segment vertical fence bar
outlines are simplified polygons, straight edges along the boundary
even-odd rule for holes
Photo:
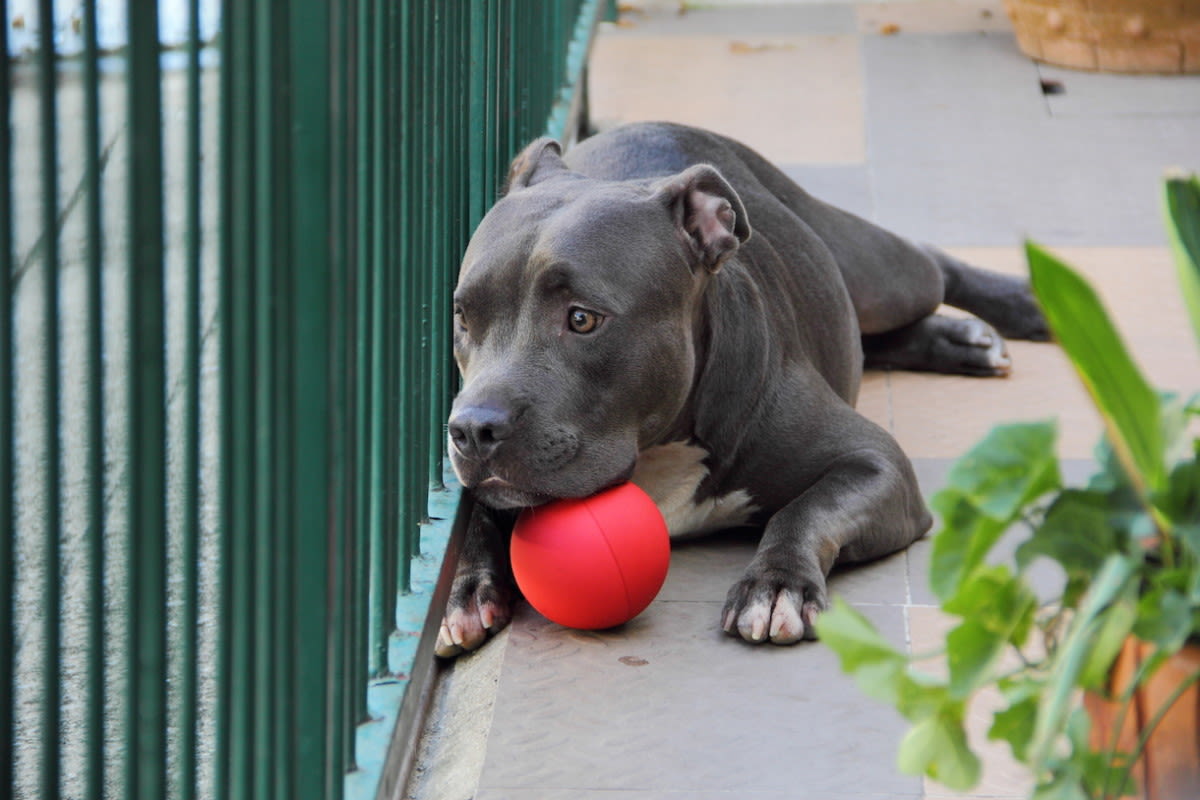
[[[58,734],[61,719],[60,640],[60,592],[61,490],[59,475],[61,461],[59,308],[58,289],[59,280],[58,173],[56,87],[56,62],[52,0],[42,0],[39,4],[39,42],[38,46],[40,130],[41,212],[43,252],[44,378],[42,405],[45,425],[43,568],[42,616],[44,621],[41,697],[41,722],[44,745],[41,756],[41,790],[44,797],[58,797],[60,793],[61,769],[61,744]]]
[[[357,148],[357,107],[359,75],[358,56],[358,0],[347,0],[339,6],[338,15],[342,22],[345,51],[339,60],[344,69],[343,95],[337,115],[345,123],[340,135],[343,146],[343,168],[338,193],[345,207],[343,256],[345,268],[336,334],[340,339],[342,360],[338,375],[343,401],[342,442],[343,450],[338,472],[342,476],[344,507],[341,523],[344,533],[342,571],[342,624],[346,644],[340,654],[344,684],[339,712],[339,723],[346,733],[339,756],[343,769],[350,769],[354,763],[354,731],[358,718],[358,703],[355,688],[362,674],[357,671],[361,643],[356,622],[358,528],[359,510],[357,477],[353,468],[357,461],[357,388],[355,374],[357,359],[356,303],[360,266],[357,244],[358,195],[356,189],[358,173]]]
[[[412,487],[415,481],[411,459],[407,457],[407,441],[411,416],[411,387],[413,379],[413,361],[414,339],[410,332],[413,328],[414,306],[412,269],[415,235],[415,207],[419,202],[413,189],[415,170],[414,137],[417,123],[412,112],[416,90],[413,63],[416,41],[413,2],[418,0],[400,0],[399,11],[397,90],[400,111],[397,116],[399,162],[397,170],[397,205],[399,262],[397,280],[397,301],[398,379],[395,415],[405,438],[404,453],[397,466],[399,503],[398,518],[398,568],[395,584],[397,590],[403,592],[409,590],[411,577],[410,563],[414,552],[412,530],[415,526],[416,508]]]
[[[253,498],[253,577],[252,589],[254,665],[252,675],[252,756],[254,765],[252,797],[263,798],[269,796],[274,771],[260,767],[271,764],[273,699],[272,682],[276,678],[272,654],[272,631],[275,608],[275,506],[273,502],[275,469],[276,367],[275,349],[276,303],[276,221],[274,197],[277,165],[273,132],[276,82],[275,65],[276,27],[287,24],[272,13],[273,1],[254,3],[253,35],[255,103],[253,121],[254,132],[253,199],[257,224],[251,233],[253,258],[249,265],[254,277],[252,335],[243,345],[254,352],[255,369],[251,380],[254,409],[253,436],[256,492]]]
[[[0,659],[0,730],[11,741],[14,723],[15,636],[12,589],[15,585],[14,558],[15,529],[14,406],[15,379],[13,357],[14,254],[13,247],[11,104],[10,61],[8,57],[8,24],[0,26],[0,51],[5,57],[0,60],[0,588]],[[7,752],[0,754],[0,787],[14,787],[14,755],[10,745]],[[7,0],[0,0],[0,20],[8,21]]]
[[[486,203],[485,180],[487,173],[486,153],[487,149],[486,127],[483,123],[487,116],[486,103],[487,85],[486,0],[470,0],[469,41],[470,64],[468,94],[469,139],[468,144],[469,157],[468,190],[468,226],[472,231],[477,226],[484,213]]]
[[[252,381],[255,369],[248,342],[252,341],[253,254],[252,248],[255,219],[253,203],[253,130],[248,121],[254,119],[253,5],[235,0],[226,0],[223,6],[222,103],[221,303],[222,307],[221,370],[221,537],[222,635],[217,761],[219,798],[246,800],[252,797],[253,761],[252,677],[254,661],[251,584],[253,579],[253,500],[256,491],[254,467]]]
[[[368,67],[371,51],[368,35],[370,0],[355,0],[353,5],[354,79],[353,104],[348,115],[353,126],[354,182],[347,190],[353,192],[353,254],[349,262],[353,277],[349,298],[353,305],[348,318],[354,344],[350,383],[353,394],[352,454],[347,464],[354,491],[354,523],[350,533],[353,555],[349,621],[353,634],[350,644],[350,674],[353,680],[364,680],[368,674],[367,657],[370,652],[368,615],[371,607],[368,592],[370,557],[370,444],[370,392],[367,385],[371,345],[370,284],[370,182],[371,128],[367,124],[366,108],[370,108],[371,77]],[[352,692],[352,722],[356,724],[367,719],[366,696],[360,692]],[[355,767],[353,745],[350,749],[350,770]]]
[[[388,637],[395,631],[399,542],[397,538],[401,532],[400,464],[403,451],[402,431],[398,415],[402,385],[400,374],[399,354],[402,346],[398,324],[401,318],[399,288],[403,263],[400,247],[398,188],[400,184],[401,110],[397,65],[401,50],[400,3],[385,2],[386,31],[383,37],[384,49],[383,82],[386,87],[380,135],[387,142],[384,169],[383,203],[386,211],[383,227],[387,231],[383,246],[386,278],[385,367],[384,411],[385,471],[383,478],[385,497],[385,525],[383,533],[384,570],[381,579],[381,593],[385,599],[385,618]]]
[[[291,318],[295,418],[295,452],[290,471],[294,496],[295,563],[295,598],[308,598],[302,614],[295,614],[292,659],[297,664],[292,703],[294,707],[293,791],[297,800],[340,800],[342,787],[341,768],[335,750],[327,746],[327,728],[337,720],[327,714],[328,672],[340,655],[331,649],[330,629],[342,621],[330,618],[327,610],[335,602],[330,570],[331,530],[337,524],[330,514],[330,480],[341,465],[330,461],[329,400],[336,377],[330,373],[331,333],[337,321],[330,303],[330,112],[329,6],[322,0],[293,0],[295,26],[289,31],[291,72],[294,82],[290,112],[290,144],[293,163],[290,215],[293,225],[290,240],[294,279],[291,287],[298,312]],[[362,675],[349,675],[345,679],[361,686]]]
[[[320,595],[296,594],[293,577],[296,540],[295,448],[298,437],[308,436],[312,427],[323,433],[325,420],[301,419],[296,416],[294,383],[297,358],[292,348],[297,270],[293,238],[295,221],[292,199],[297,191],[307,190],[300,182],[293,148],[292,105],[301,86],[292,61],[295,30],[320,21],[282,0],[275,0],[268,8],[269,16],[260,22],[259,58],[267,54],[263,71],[271,85],[262,87],[260,106],[271,110],[261,129],[269,139],[269,170],[259,182],[269,193],[263,220],[269,220],[271,267],[261,278],[271,297],[271,314],[258,310],[258,319],[269,341],[269,370],[259,368],[260,395],[270,394],[264,405],[270,409],[269,449],[262,456],[270,458],[269,486],[258,499],[272,506],[269,528],[264,531],[270,550],[262,556],[269,563],[271,613],[259,646],[265,646],[262,692],[268,696],[269,716],[255,720],[267,730],[263,738],[267,763],[275,765],[263,783],[265,797],[294,797],[292,771],[283,767],[295,755],[295,715],[301,711],[292,700],[298,660],[284,657],[293,642],[293,618],[321,602]],[[318,263],[324,268],[326,250],[317,249]],[[257,231],[261,241],[267,232],[265,223]],[[325,638],[320,636],[311,643],[318,648]],[[315,787],[305,787],[302,792],[312,792]],[[316,224],[323,228],[328,224],[323,220]]]
[[[84,96],[86,179],[88,350],[88,497],[88,560],[90,569],[88,596],[90,617],[86,698],[86,748],[84,786],[89,798],[101,798],[103,793],[105,744],[104,737],[105,673],[104,637],[105,623],[104,582],[105,537],[104,420],[105,416],[103,355],[104,351],[103,320],[103,228],[100,163],[100,115],[96,2],[84,3],[83,29],[85,40],[84,65]]]
[[[387,672],[387,636],[390,630],[386,623],[395,600],[384,582],[385,563],[384,544],[385,511],[384,506],[384,469],[385,299],[386,270],[384,265],[383,238],[388,225],[383,204],[384,130],[383,36],[385,32],[381,0],[370,0],[364,4],[370,23],[364,26],[364,51],[371,66],[371,80],[364,109],[369,109],[369,121],[362,127],[369,130],[367,154],[370,166],[365,176],[369,198],[369,213],[365,215],[369,239],[364,245],[370,272],[369,287],[370,303],[365,315],[369,317],[369,366],[364,378],[369,410],[367,446],[369,561],[368,675],[378,678]]]
[[[129,542],[130,608],[129,631],[132,692],[127,699],[130,736],[133,740],[127,762],[126,789],[130,796],[152,800],[165,796],[166,706],[165,393],[161,94],[157,3],[152,0],[130,0],[128,11],[129,41],[129,192],[130,228],[129,308],[130,324],[129,463],[130,531]]]
[[[432,10],[430,75],[435,108],[430,120],[431,134],[430,144],[431,198],[430,228],[432,251],[427,267],[429,271],[428,294],[428,357],[426,378],[427,418],[423,421],[427,443],[425,463],[430,487],[441,486],[441,470],[442,428],[445,418],[442,412],[441,386],[443,367],[441,361],[444,333],[440,326],[443,299],[442,286],[449,252],[445,226],[445,214],[448,197],[445,168],[447,160],[445,144],[446,126],[445,113],[447,101],[444,59],[446,45],[444,5],[435,4]]]
[[[201,167],[202,128],[200,78],[200,0],[188,0],[187,95],[186,196],[186,254],[187,288],[184,355],[184,490],[182,528],[182,557],[183,581],[179,624],[183,634],[179,658],[181,666],[179,694],[181,698],[178,725],[180,759],[176,790],[178,800],[192,800],[196,795],[197,755],[197,645],[199,586],[200,387],[201,269],[202,236],[201,193],[203,189]]]
[[[352,506],[344,466],[347,462],[348,400],[346,386],[347,345],[344,332],[349,263],[350,220],[346,192],[331,190],[346,185],[351,166],[348,148],[347,111],[350,81],[347,72],[351,59],[344,3],[327,10],[329,37],[327,117],[330,125],[329,162],[331,189],[326,209],[330,222],[331,268],[328,299],[317,308],[327,317],[328,338],[321,348],[327,359],[331,427],[326,458],[330,464],[328,521],[329,531],[329,553],[324,575],[327,582],[329,638],[325,654],[328,664],[324,686],[324,774],[322,784],[325,798],[341,791],[343,771],[351,756],[347,753],[353,742],[352,723],[346,719],[351,680],[348,664],[349,640],[344,620],[348,609],[348,523]],[[320,145],[312,127],[322,121],[310,117],[320,112],[312,97],[298,98],[294,109],[298,120],[296,158],[309,158],[309,148]],[[309,570],[316,568],[302,552],[297,559],[298,585],[303,585]],[[313,690],[311,675],[298,670],[296,691]],[[321,214],[320,205],[307,207],[306,214]],[[307,620],[296,619],[298,638]],[[316,743],[306,742],[298,750],[306,752]],[[297,382],[307,378],[308,373],[301,368]],[[303,33],[297,35],[296,45],[301,48]],[[298,242],[296,251],[304,252]]]

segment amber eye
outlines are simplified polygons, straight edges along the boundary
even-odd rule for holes
[[[572,307],[568,313],[568,326],[570,330],[578,334],[587,334],[596,330],[600,325],[603,320],[602,316],[594,312],[578,307]]]

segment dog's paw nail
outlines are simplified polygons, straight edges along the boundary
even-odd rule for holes
[[[485,630],[491,630],[495,622],[495,616],[494,609],[489,605],[485,604],[480,609],[479,615],[481,624],[482,624]]]
[[[777,644],[792,644],[804,637],[805,627],[801,612],[797,610],[796,606],[791,596],[781,595],[777,600],[772,614],[770,636],[771,641]]]
[[[453,642],[449,631],[444,621],[440,628],[439,633],[435,647],[435,654],[439,657],[446,658],[451,657],[459,653],[461,649]]]
[[[738,633],[746,642],[759,643],[765,640],[769,620],[757,609],[751,609],[742,613],[737,622]]]
[[[800,612],[800,616],[803,622],[804,632],[804,639],[813,640],[817,639],[816,628],[816,622],[822,610],[819,604],[812,602],[805,602],[802,607]]]

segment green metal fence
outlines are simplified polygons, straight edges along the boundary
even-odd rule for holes
[[[186,7],[187,39],[164,49],[158,2],[130,0],[118,4],[127,24],[118,48],[101,42],[97,14],[119,3],[14,3],[0,1],[0,500],[0,795],[22,798],[320,798],[390,796],[401,779],[430,661],[430,631],[457,492],[444,475],[443,422],[455,380],[448,345],[449,291],[467,235],[492,201],[507,162],[523,142],[546,131],[564,136],[600,0],[224,0],[214,29],[206,32],[204,0],[170,4]]]

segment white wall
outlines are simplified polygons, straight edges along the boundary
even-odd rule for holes
[[[8,18],[9,54],[15,56],[36,52],[40,28],[37,6],[39,0],[11,0],[8,4]],[[80,0],[54,0],[53,24],[57,51],[63,55],[74,55],[83,51],[82,22],[85,4]],[[126,45],[126,0],[97,0],[98,46],[104,50],[118,49]],[[178,45],[188,40],[188,8],[191,0],[158,0],[160,39],[164,45]],[[219,28],[220,0],[199,0],[201,39],[206,41],[212,38]]]

